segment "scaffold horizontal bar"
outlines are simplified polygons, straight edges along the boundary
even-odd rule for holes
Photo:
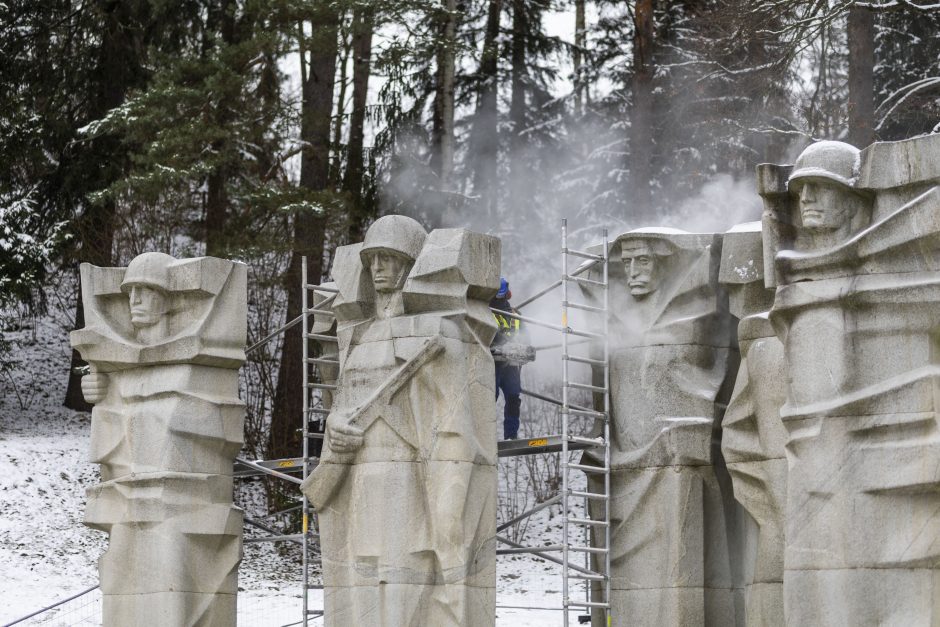
[[[599,608],[605,609],[609,609],[610,607],[609,603],[600,602],[578,601],[569,601],[565,604],[569,607]]]
[[[323,584],[307,584],[306,587],[308,589],[314,589],[319,590],[324,589],[324,588]]]
[[[596,262],[605,261],[603,256],[588,252],[570,248],[563,248],[562,251],[565,254],[595,261]]]
[[[264,466],[263,465],[240,458],[236,458],[236,462],[245,466],[266,474],[282,479],[286,481],[300,485],[302,480]]]
[[[560,545],[552,545],[533,547],[523,546],[497,550],[497,555],[504,554],[534,553],[551,552],[559,552],[563,550],[564,546],[559,544]]]
[[[544,509],[559,502],[562,499],[560,494],[549,499],[527,511],[503,523],[497,527],[497,532],[500,532]]]
[[[565,564],[564,560],[547,553],[532,552],[533,556],[556,564],[563,565]],[[526,547],[503,536],[497,535],[496,537],[497,541],[515,548],[526,548]],[[569,561],[568,564],[568,569],[584,573],[592,573],[594,572],[584,567]]]
[[[573,463],[568,463],[567,465],[568,469],[579,470],[586,473],[602,474],[606,474],[610,471],[607,468],[589,465],[585,465]]]
[[[557,280],[545,288],[537,292],[532,296],[527,298],[519,303],[515,305],[515,309],[519,310],[550,292],[563,284],[563,280]],[[598,261],[589,261],[580,266],[573,272],[571,276],[574,276],[585,272],[599,263]]]
[[[563,301],[561,306],[565,307],[582,310],[590,312],[603,313],[607,311],[601,307],[599,307],[582,303],[567,301]]]
[[[580,284],[589,286],[598,287],[607,287],[607,284],[602,281],[599,281],[571,275],[566,275],[565,278],[566,280],[576,282]]]
[[[586,553],[599,554],[607,553],[609,549],[605,548],[601,548],[573,545],[569,545],[568,550],[571,551]]]
[[[290,534],[288,535],[254,537],[246,537],[242,540],[247,543],[274,542],[302,542],[303,534]]]
[[[339,289],[335,287],[319,285],[311,284],[306,284],[304,287],[309,290],[318,291],[328,293],[339,294]]]
[[[568,518],[568,522],[571,524],[598,526],[604,527],[609,526],[609,523],[605,521],[600,521],[591,519],[573,518]]]
[[[331,410],[324,408],[308,408],[308,413],[320,415],[329,415],[331,412]]]
[[[276,330],[270,333],[244,350],[246,354],[250,353],[259,348],[280,334],[300,323],[303,319],[303,315],[300,315]]]
[[[322,358],[307,358],[307,363],[321,365],[339,365],[339,361],[334,359]]]
[[[281,472],[287,472],[298,471],[302,469],[303,457],[297,457],[295,458],[286,458],[270,460],[258,460],[253,462],[256,466],[260,466],[270,470],[275,470]],[[267,473],[245,465],[239,460],[234,463],[233,475],[237,478],[260,476]]]
[[[307,383],[307,387],[314,389],[329,390],[336,390],[338,385],[333,384],[315,383]]]
[[[539,436],[527,439],[505,440],[498,442],[498,457],[503,457],[560,452],[563,447],[563,437],[559,435],[548,435],[546,436]],[[569,441],[568,451],[582,450],[595,447],[596,443],[589,445],[576,444]]]
[[[310,333],[306,333],[305,335],[308,339],[312,339],[320,341],[333,342],[338,342],[336,336],[324,334]]]
[[[597,359],[584,357],[568,354],[563,354],[562,359],[579,363],[582,363],[602,367],[607,366],[607,362]]]
[[[566,385],[570,388],[577,389],[599,393],[603,393],[607,392],[607,388],[588,384],[573,382],[568,382]]]
[[[597,447],[604,446],[603,440],[599,439],[568,435],[569,442],[574,442],[587,445],[588,446]]]
[[[530,606],[512,605],[499,605],[495,605],[496,609],[517,609],[521,610],[544,611],[565,611],[565,608],[561,607]]]
[[[607,578],[603,575],[599,574],[575,573],[569,573],[569,578],[585,580],[596,581],[606,581]]]
[[[585,492],[583,491],[570,490],[569,492],[570,496],[581,497],[597,500],[609,500],[609,496],[605,494]]]
[[[320,315],[329,316],[333,316],[337,315],[331,310],[327,310],[314,308],[308,308],[307,311],[308,314]]]

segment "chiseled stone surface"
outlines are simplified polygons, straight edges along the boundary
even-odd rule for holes
[[[779,285],[770,318],[783,346],[788,365],[787,398],[780,414],[787,430],[788,477],[784,596],[787,625],[888,625],[923,626],[940,624],[940,449],[937,412],[940,384],[937,343],[940,321],[940,136],[928,136],[902,142],[876,144],[862,151],[834,142],[821,142],[805,150],[793,167],[762,165],[758,178],[765,201],[765,258],[776,258],[772,284]]]
[[[738,225],[724,235],[720,279],[728,294],[730,311],[738,320],[738,339],[741,361],[733,393],[722,423],[722,452],[733,483],[735,499],[748,511],[742,532],[745,536],[744,549],[740,557],[746,584],[746,623],[752,627],[784,625],[783,602],[783,563],[787,462],[785,452],[787,434],[780,417],[780,409],[785,401],[786,366],[782,345],[769,321],[769,311],[773,303],[774,291],[765,287],[760,221]]]
[[[247,320],[246,265],[213,258],[177,259],[160,253],[146,253],[135,258],[127,268],[102,268],[82,263],[81,271],[86,327],[72,333],[71,342],[93,369],[82,381],[83,394],[95,406],[92,413],[91,460],[100,464],[102,483],[88,489],[85,524],[109,533],[109,547],[98,564],[104,600],[103,625],[235,626],[237,569],[241,556],[242,511],[232,505],[232,463],[242,443],[244,408],[238,397],[238,369],[243,362]]]
[[[499,240],[461,229],[438,229],[429,234],[415,221],[402,216],[385,216],[370,227],[364,243],[338,248],[332,274],[339,292],[331,308],[336,314],[340,368],[320,463],[302,487],[316,510],[321,534],[327,625],[425,626],[493,625],[495,620],[496,416],[493,361],[488,347],[497,329],[487,303],[499,286]]]
[[[732,323],[718,278],[722,239],[716,234],[696,234],[668,229],[645,229],[621,234],[612,247],[610,271],[612,430],[611,521],[611,626],[732,625],[743,623],[743,580],[734,570],[733,557],[738,551],[736,526],[742,513],[734,500],[718,446],[722,409],[729,395],[737,361]],[[593,502],[591,517],[603,519],[603,503]],[[589,474],[591,491],[602,491],[601,478]],[[595,452],[585,454],[586,463],[603,464]],[[595,612],[595,627],[600,627],[603,619]]]

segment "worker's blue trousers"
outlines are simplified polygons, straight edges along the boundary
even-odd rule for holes
[[[517,439],[520,424],[521,390],[521,367],[504,363],[496,363],[496,398],[498,399],[500,390],[502,390],[505,398],[504,415],[504,439]]]

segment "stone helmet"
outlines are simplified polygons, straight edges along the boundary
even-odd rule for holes
[[[860,163],[860,153],[859,149],[847,143],[835,141],[821,141],[810,145],[798,157],[788,181],[789,190],[796,192],[807,179],[821,179],[835,182],[849,188],[854,188],[859,173]]]
[[[170,265],[177,260],[169,255],[157,252],[148,252],[137,256],[129,264],[121,284],[122,291],[129,292],[132,286],[141,285],[157,288],[166,292],[170,292],[170,282],[169,271]]]
[[[371,225],[366,234],[360,256],[364,265],[368,267],[374,254],[381,251],[389,252],[406,258],[413,263],[420,253],[426,239],[427,233],[420,223],[413,219],[402,215],[390,215],[379,218]]]

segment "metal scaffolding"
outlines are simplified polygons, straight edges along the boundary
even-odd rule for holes
[[[499,458],[538,454],[561,454],[562,487],[559,494],[497,526],[498,555],[523,553],[562,566],[562,607],[533,609],[562,609],[564,627],[569,625],[569,610],[578,609],[603,612],[605,625],[609,615],[610,573],[610,426],[608,314],[608,237],[605,229],[599,254],[568,248],[567,221],[562,221],[562,278],[520,303],[517,310],[561,287],[561,325],[501,310],[502,315],[561,333],[561,343],[535,347],[539,350],[561,349],[562,384],[559,398],[523,389],[525,395],[560,407],[562,433],[527,439],[500,441],[497,446]],[[330,408],[323,406],[323,394],[337,388],[322,371],[324,367],[338,368],[338,359],[309,356],[309,341],[336,342],[335,335],[311,332],[311,324],[316,316],[334,317],[329,305],[337,292],[335,286],[308,284],[306,257],[302,261],[302,315],[248,349],[255,349],[296,324],[302,324],[303,395],[302,454],[296,458],[252,462],[239,458],[235,470],[236,476],[271,476],[299,485],[310,473],[318,460],[311,455],[311,440],[322,439],[323,427]],[[310,590],[323,588],[310,583],[311,568],[317,561],[311,552],[319,538],[316,515],[303,495],[298,506],[302,512],[302,528],[299,534],[280,534],[260,521],[246,518],[246,523],[271,534],[252,541],[289,541],[302,545],[303,625],[307,627],[310,618],[323,617],[323,608],[311,609]],[[501,535],[505,531],[548,507],[561,504],[563,531],[561,542],[550,546],[526,546]],[[569,325],[569,312],[572,308],[602,317],[601,332],[574,328]],[[573,490],[571,471],[603,475],[603,492]],[[602,385],[571,380],[570,362],[589,365],[595,377],[601,375]],[[592,449],[603,455],[603,466],[569,462],[570,452]],[[588,391],[595,397],[594,407],[573,404],[568,393],[572,390]],[[581,285],[597,305],[569,300],[569,284]],[[603,519],[591,519],[588,506],[593,500],[603,504]],[[590,426],[576,430],[571,421],[584,418],[600,426],[591,437]],[[591,586],[601,584],[602,600],[591,600]],[[572,347],[583,346],[595,351],[589,356],[574,354]],[[572,588],[581,583],[585,589],[583,601],[572,594]],[[569,257],[587,260],[569,273]],[[574,505],[584,503],[582,515],[576,514]],[[583,276],[593,270],[600,279]],[[318,294],[323,300],[311,299],[311,294]],[[583,556],[583,563],[576,563],[577,556]],[[595,546],[591,546],[590,537],[593,533]]]

